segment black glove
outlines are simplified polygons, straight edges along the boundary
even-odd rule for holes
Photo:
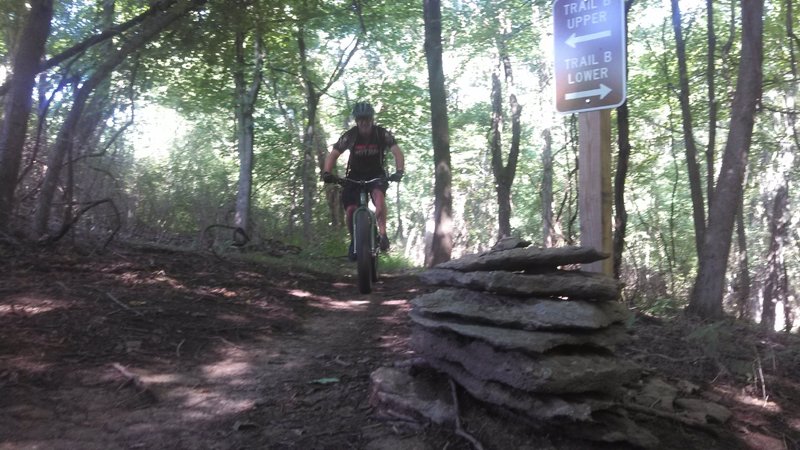
[[[398,170],[387,179],[390,181],[395,182],[399,182],[403,179],[404,172],[403,170]]]
[[[337,179],[337,177],[329,172],[325,171],[326,172],[323,172],[321,176],[322,180],[326,183],[336,183]]]

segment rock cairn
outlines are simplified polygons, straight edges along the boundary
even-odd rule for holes
[[[507,408],[536,421],[574,422],[591,420],[593,412],[611,407],[613,394],[626,382],[638,377],[639,371],[636,366],[614,355],[614,347],[627,336],[623,327],[628,313],[620,302],[618,281],[605,275],[575,271],[559,270],[560,266],[596,262],[606,257],[592,249],[569,247],[545,249],[528,247],[515,248],[468,256],[439,265],[421,275],[422,282],[445,287],[412,300],[412,348],[434,368],[448,375],[477,399]]]
[[[440,424],[457,425],[458,408],[447,382],[458,384],[473,397],[536,428],[561,430],[573,438],[614,443],[624,442],[641,448],[658,448],[658,438],[629,418],[629,412],[649,414],[705,429],[707,424],[724,423],[731,413],[716,403],[691,397],[692,392],[654,377],[646,378],[638,366],[615,354],[615,347],[627,338],[628,311],[618,300],[620,286],[611,276],[561,269],[598,261],[606,257],[594,250],[577,247],[543,249],[517,246],[506,241],[504,248],[443,263],[421,274],[422,281],[443,288],[411,300],[411,346],[419,358],[391,367],[381,367],[372,373],[371,401],[380,415],[402,420],[428,420]]]

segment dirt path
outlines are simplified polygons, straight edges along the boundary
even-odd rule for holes
[[[414,276],[386,276],[371,296],[359,296],[347,277],[312,276],[238,262],[221,262],[187,253],[118,250],[115,255],[87,257],[54,254],[36,258],[16,257],[5,259],[0,308],[0,449],[35,448],[61,449],[164,448],[389,448],[401,445],[406,434],[412,447],[448,441],[433,434],[420,440],[417,432],[374,418],[368,402],[369,373],[381,365],[406,358],[408,300],[420,289]]]
[[[380,419],[369,403],[370,373],[379,367],[409,359],[408,301],[426,290],[412,274],[386,276],[371,296],[358,295],[348,264],[342,262],[342,275],[333,276],[289,270],[286,265],[264,265],[239,261],[221,262],[205,254],[127,247],[99,256],[80,256],[70,253],[13,252],[0,248],[0,449],[346,449],[470,449],[470,443],[449,429]],[[757,336],[743,328],[709,328],[705,339],[716,346],[710,354],[696,323],[637,320],[631,332],[633,340],[622,350],[653,373],[675,380],[687,378],[705,388],[735,414],[723,429],[727,448],[792,449],[800,447],[800,349],[797,336]],[[481,407],[462,404],[463,423],[488,448],[529,448],[588,449],[586,442],[568,442],[569,436],[533,436],[524,426],[512,433],[510,422],[500,418],[490,419]],[[662,439],[663,448],[712,448],[721,440],[655,417],[636,418]],[[730,353],[741,359],[754,344],[770,364],[764,367],[765,377],[759,385],[746,378],[753,360],[745,360],[742,375],[721,373],[721,367],[736,369]]]

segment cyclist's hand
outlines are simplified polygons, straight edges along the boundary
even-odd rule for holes
[[[398,170],[387,179],[390,181],[395,182],[399,182],[403,179],[404,172],[403,170]]]
[[[337,181],[337,177],[329,172],[328,173],[327,171],[322,173],[321,177],[324,183],[336,183]]]

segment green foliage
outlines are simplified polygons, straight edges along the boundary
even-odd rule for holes
[[[301,141],[307,118],[305,85],[301,79],[298,32],[306,43],[308,75],[317,90],[327,85],[336,66],[358,39],[358,50],[344,73],[319,100],[315,177],[326,147],[353,124],[348,114],[354,100],[368,100],[377,107],[377,122],[393,131],[406,155],[406,178],[389,190],[389,230],[398,232],[393,253],[383,263],[390,269],[421,263],[433,213],[434,178],[427,68],[423,50],[422,5],[415,0],[375,0],[359,2],[361,17],[349,1],[244,1],[210,0],[205,8],[187,15],[119,68],[95,104],[106,112],[106,127],[95,134],[94,148],[107,141],[131,116],[138,121],[144,105],[155,104],[178,112],[189,127],[164,158],[129,162],[136,139],[119,139],[107,154],[80,169],[107,171],[102,190],[90,182],[79,186],[89,196],[109,195],[127,206],[132,228],[195,235],[210,223],[231,224],[237,187],[238,157],[236,153],[233,69],[243,69],[249,76],[258,37],[264,42],[264,78],[255,112],[252,218],[257,235],[300,244],[304,256],[282,260],[299,266],[330,260],[333,273],[349,269],[341,261],[347,246],[344,227],[333,227],[321,182],[313,203],[313,241],[300,240],[303,213]],[[565,243],[577,243],[577,116],[557,116],[552,108],[551,2],[516,0],[459,0],[443,4],[444,65],[448,95],[454,207],[455,256],[491,247],[496,233],[497,202],[489,155],[491,75],[498,67],[501,45],[513,69],[516,94],[523,108],[521,153],[512,195],[512,232],[540,244],[542,237],[542,133],[547,129],[553,138],[553,210]],[[623,278],[636,307],[670,316],[683,306],[698,268],[678,95],[678,76],[674,36],[668,8],[659,0],[634,1],[629,17],[628,100],[632,152],[625,191],[628,220]],[[764,95],[754,137],[745,203],[752,272],[762,270],[768,235],[769,182],[782,176],[798,182],[796,163],[787,166],[780,155],[796,154],[796,73],[792,73],[792,50],[797,55],[797,44],[786,35],[786,2],[768,6],[765,16]],[[713,150],[717,172],[725,143],[739,60],[740,8],[738,2],[714,2],[715,64],[715,98],[719,104],[717,124],[709,124],[706,10],[702,1],[691,8],[681,1],[687,51],[693,127],[698,147],[704,153],[713,125],[718,133]],[[47,55],[51,57],[103,29],[99,2],[58,2]],[[100,44],[49,72],[40,86],[42,97],[51,95],[63,75],[83,80],[103,58],[107,48]],[[25,2],[2,1],[0,57],[7,67]],[[53,99],[45,129],[57,130],[79,82],[68,84]],[[116,0],[114,21],[118,24],[146,10],[151,3],[140,0]],[[790,280],[800,275],[795,234],[785,257]],[[238,32],[244,33],[245,67],[235,67],[234,38]],[[511,138],[508,125],[501,135],[506,152]],[[703,177],[707,176],[705,155],[698,155]],[[117,44],[135,30],[106,43]],[[504,104],[511,91],[504,86]]]

